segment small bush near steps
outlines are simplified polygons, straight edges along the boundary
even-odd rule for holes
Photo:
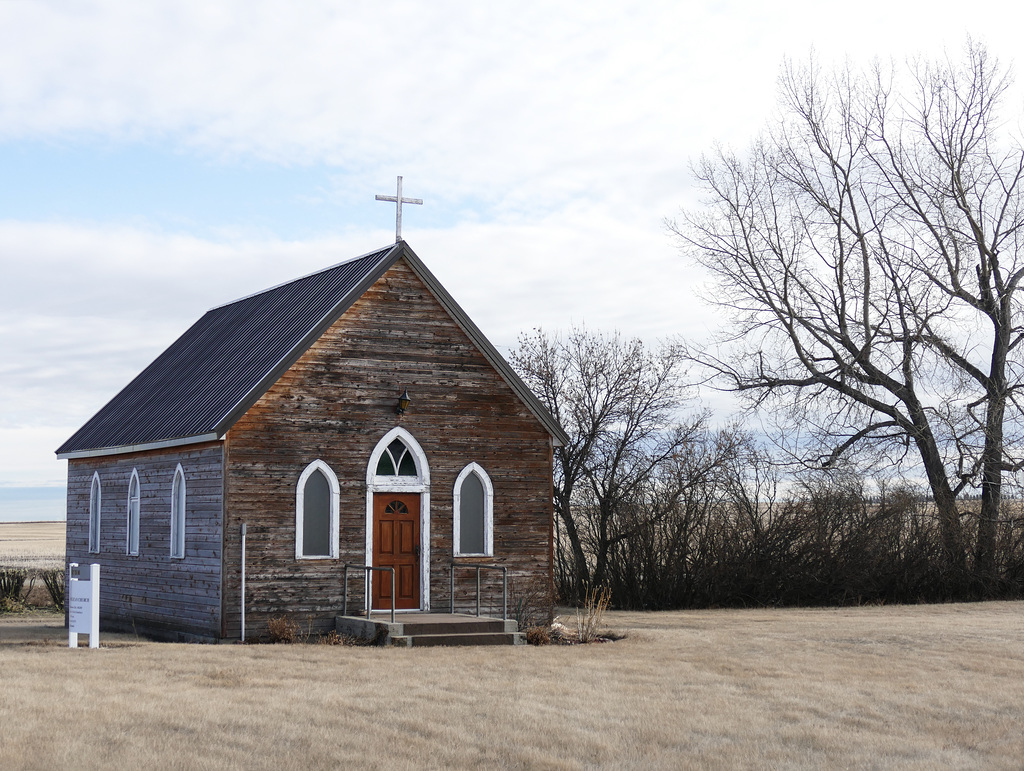
[[[304,632],[299,623],[286,616],[278,616],[268,619],[268,636],[262,640],[254,640],[250,642],[267,642],[274,644],[310,643],[319,645],[338,646],[372,646],[380,644],[380,640],[373,638],[366,639],[340,634],[334,629],[322,634],[314,634],[308,627]]]
[[[567,645],[607,642],[623,638],[616,634],[602,628],[604,616],[610,602],[610,589],[604,588],[600,590],[595,589],[587,593],[583,607],[576,610],[575,629],[571,629],[556,619],[549,627],[535,626],[526,629],[526,638],[528,643],[534,645],[560,644]]]
[[[532,626],[525,630],[527,644],[540,646],[552,643],[550,629],[542,626]]]

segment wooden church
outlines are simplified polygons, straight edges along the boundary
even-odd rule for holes
[[[241,636],[243,612],[248,636],[264,634],[268,619],[285,614],[317,633],[332,628],[344,602],[344,564],[394,568],[396,607],[410,611],[449,610],[454,561],[507,567],[511,593],[551,605],[553,537],[552,482],[553,447],[567,440],[562,430],[405,241],[210,310],[56,451],[68,460],[67,561],[101,564],[101,625],[177,640],[231,640]],[[476,578],[473,570],[454,570],[456,607],[472,602]],[[374,572],[373,607],[391,608],[390,583]],[[485,610],[501,602],[501,581],[483,571]],[[351,605],[363,603],[363,572],[350,573],[347,589]]]

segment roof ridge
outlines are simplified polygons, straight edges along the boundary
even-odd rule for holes
[[[398,246],[398,243],[370,251],[357,256],[295,278],[226,302],[208,308],[207,312],[221,309],[277,290],[281,288],[333,270],[345,265],[376,255],[382,257],[388,252]]]

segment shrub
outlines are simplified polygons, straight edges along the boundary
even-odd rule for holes
[[[271,617],[268,621],[268,634],[271,643],[284,643],[288,644],[296,642],[299,627],[297,623],[284,616]]]
[[[25,604],[19,600],[14,600],[8,597],[0,597],[0,613],[10,613],[19,612],[25,610]]]
[[[544,625],[549,624],[552,618],[552,607],[547,594],[539,589],[536,585],[522,580],[513,579],[509,583],[509,615],[516,620],[519,630],[526,630]]]
[[[548,628],[540,626],[534,626],[526,629],[526,640],[528,644],[538,646],[551,644],[551,634]]]
[[[609,605],[611,594],[609,589],[606,587],[599,590],[595,588],[588,591],[585,599],[584,608],[578,609],[576,614],[577,636],[580,643],[586,643],[593,642],[597,637],[603,621],[603,616]]]
[[[65,601],[65,588],[66,575],[64,569],[60,568],[41,570],[40,575],[51,599],[56,609],[63,610]]]
[[[5,607],[9,604],[20,605],[24,586],[28,574],[26,570],[11,568],[0,569],[0,600],[5,601]]]

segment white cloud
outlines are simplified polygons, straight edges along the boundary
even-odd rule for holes
[[[135,142],[240,164],[257,157],[289,165],[330,165],[334,188],[325,193],[336,206],[368,201],[403,173],[412,193],[445,214],[429,228],[406,225],[409,242],[497,345],[508,348],[521,330],[581,323],[653,339],[681,331],[698,336],[715,321],[691,294],[701,277],[680,260],[660,223],[693,197],[687,163],[717,140],[743,146],[762,126],[774,103],[775,79],[783,54],[802,58],[813,44],[825,61],[958,49],[969,31],[1009,58],[1019,46],[1002,4],[974,3],[967,17],[952,4],[867,0],[853,8],[803,0],[779,3],[576,0],[569,2],[317,2],[129,3],[113,0],[99,3],[0,2],[0,141],[46,141],[86,147]],[[223,232],[218,240],[120,222],[0,221],[0,456],[17,477],[0,476],[0,484],[32,484],[55,478],[51,450],[207,308],[384,245],[393,237],[384,211],[372,224],[292,242],[264,234]]]
[[[607,201],[624,212],[666,203],[686,185],[688,160],[716,140],[746,143],[772,107],[775,78],[783,54],[802,58],[813,44],[825,60],[890,52],[896,56],[960,46],[965,32],[963,16],[945,17],[939,4],[863,2],[848,16],[811,2],[755,3],[603,2],[437,3],[229,2],[205,5],[157,1],[144,3],[0,3],[0,137],[162,141],[235,160],[255,155],[287,164],[328,163],[344,168],[353,196],[400,172],[417,181],[423,196],[446,200],[468,197],[525,220],[581,197]],[[1007,38],[1011,53],[1017,41],[987,21],[982,5],[973,12],[978,34]]]
[[[72,431],[209,308],[388,244],[393,234],[383,230],[303,242],[217,242],[132,229],[0,222],[0,254],[22,257],[4,261],[5,280],[0,295],[0,426],[61,425]],[[555,221],[526,226],[487,224],[420,232],[410,243],[494,343],[506,349],[515,344],[518,333],[534,327],[563,328],[575,322],[655,339],[698,323],[700,311],[690,299],[695,276],[682,263],[660,232],[629,227],[598,212],[579,211]]]
[[[732,38],[719,14],[676,3],[647,3],[623,10],[619,3],[386,3],[222,4],[207,12],[190,3],[80,5],[70,14],[64,4],[5,3],[0,10],[0,137],[169,139],[201,151],[236,158],[253,154],[287,163],[332,163],[354,172],[385,169],[417,179],[428,194],[473,197],[529,214],[580,195],[616,199],[628,206],[648,196],[650,170],[669,168],[677,185],[692,149],[678,140],[707,126],[742,126],[734,117],[752,109],[749,87],[771,82],[776,62],[767,71],[749,72],[724,53],[709,67],[702,38],[727,46]],[[742,98],[720,98],[738,91],[737,76],[745,92]]]
[[[67,482],[66,461],[54,460],[53,450],[69,436],[59,427],[40,427],[8,428],[0,426],[0,487],[61,486]]]

